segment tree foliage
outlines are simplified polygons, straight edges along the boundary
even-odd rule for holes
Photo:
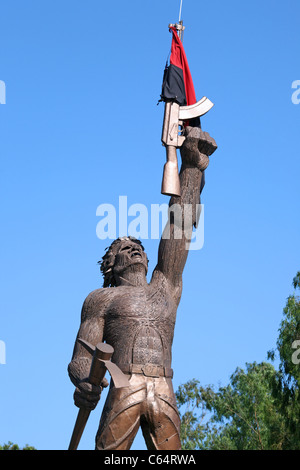
[[[272,362],[252,363],[247,363],[244,369],[238,367],[232,375],[228,385],[215,390],[213,386],[202,387],[198,380],[194,379],[179,387],[176,393],[176,397],[181,416],[181,435],[183,449],[222,450],[300,450],[300,357],[300,306],[299,298],[294,294],[288,297],[279,331],[276,351],[268,352],[268,359]],[[300,271],[293,280],[294,289],[300,289]],[[280,369],[276,370],[272,363],[278,354]]]
[[[2,445],[4,446],[0,446],[0,450],[36,450],[34,447],[30,446],[27,444],[21,449],[20,449],[18,445],[13,443],[10,441],[7,442],[9,443]]]

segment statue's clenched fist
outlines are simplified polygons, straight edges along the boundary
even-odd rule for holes
[[[74,395],[74,402],[77,407],[91,410],[95,409],[96,406],[100,398],[103,388],[107,387],[109,382],[104,378],[100,386],[93,385],[86,380],[82,380],[78,385],[75,390]]]
[[[209,163],[209,157],[217,148],[216,142],[207,132],[203,132],[200,127],[192,127],[186,126],[184,135],[186,137],[181,148],[181,155],[183,162],[185,165],[199,168],[199,170],[204,171],[208,167]]]

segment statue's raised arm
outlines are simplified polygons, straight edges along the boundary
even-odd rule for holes
[[[200,194],[204,185],[204,172],[208,166],[209,162],[209,157],[217,148],[215,141],[210,137],[208,133],[202,131],[200,127],[186,127],[184,132],[186,137],[183,144],[180,149],[182,161],[180,176],[181,197],[175,196],[171,197],[169,207],[169,218],[159,245],[158,256],[158,262],[153,274],[152,281],[156,280],[162,273],[166,278],[171,286],[174,290],[174,294],[179,302],[181,293],[183,271],[187,259],[189,246],[191,240],[193,229],[197,225],[200,214]]]

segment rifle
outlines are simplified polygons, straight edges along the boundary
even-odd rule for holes
[[[166,101],[161,139],[163,144],[166,148],[166,153],[167,161],[164,166],[163,177],[161,191],[162,194],[172,196],[180,196],[181,194],[178,170],[177,149],[181,147],[185,139],[185,138],[181,133],[184,126],[185,122],[195,118],[200,117],[208,112],[214,105],[208,98],[204,97],[201,100],[194,104],[189,106],[180,106],[176,101]]]

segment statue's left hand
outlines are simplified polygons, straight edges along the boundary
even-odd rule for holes
[[[74,402],[77,407],[81,408],[85,408],[90,410],[94,410],[100,398],[103,388],[108,387],[108,381],[104,378],[100,386],[93,385],[86,380],[82,380],[78,385],[75,390],[74,395]]]

